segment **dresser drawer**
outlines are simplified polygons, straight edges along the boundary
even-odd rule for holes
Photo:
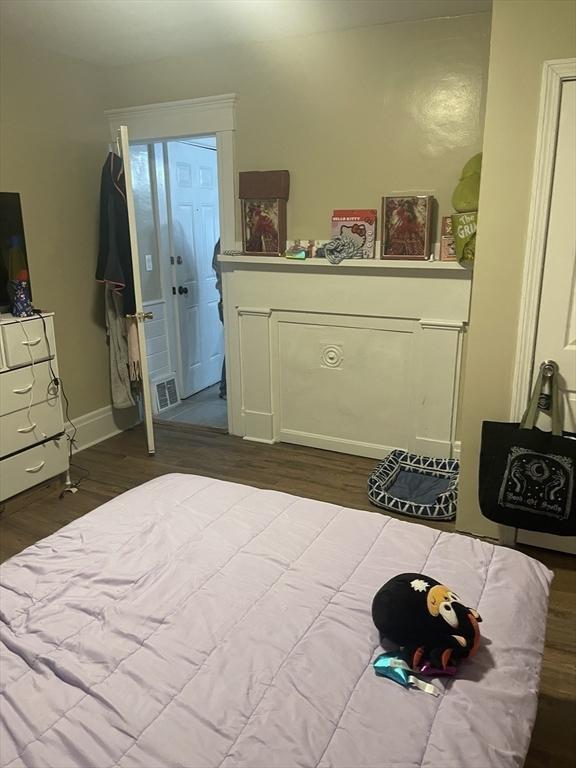
[[[52,440],[5,459],[0,460],[0,500],[6,499],[34,485],[66,471],[68,464],[68,440],[64,437],[56,440]]]
[[[58,389],[52,383],[52,376],[48,362],[37,363],[33,368],[29,366],[0,373],[0,416],[28,407],[31,395],[33,396],[33,403],[39,403],[59,397]]]
[[[63,422],[60,399],[56,398],[52,400],[32,406],[29,419],[27,408],[0,417],[0,457],[4,457],[38,443],[63,431]]]
[[[55,355],[55,343],[52,317],[45,317],[47,342],[41,318],[8,323],[0,325],[6,367],[13,368],[30,364],[32,360],[36,361],[45,360]]]

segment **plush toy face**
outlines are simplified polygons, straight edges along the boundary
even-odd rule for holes
[[[410,664],[416,666],[424,657],[435,665],[445,668],[451,658],[465,658],[476,653],[480,640],[478,624],[482,619],[476,610],[465,606],[453,590],[433,579],[422,574],[401,574],[388,581],[375,596],[372,607],[373,620],[382,637],[392,641],[406,649]]]

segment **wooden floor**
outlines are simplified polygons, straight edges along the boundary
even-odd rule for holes
[[[169,472],[187,472],[274,489],[356,508],[374,511],[366,497],[366,479],[375,462],[369,459],[281,444],[271,446],[248,442],[214,430],[167,424],[156,426],[157,454],[149,458],[144,447],[144,437],[140,428],[125,432],[77,455],[74,461],[90,474],[76,494],[59,498],[61,487],[57,480],[7,501],[0,516],[0,560],[4,560],[117,495],[145,481]],[[537,720],[525,768],[574,768],[576,749],[576,558],[543,550],[524,548],[527,553],[543,562],[554,571]],[[438,523],[434,527],[452,531],[452,523]],[[86,474],[75,468],[72,479]]]

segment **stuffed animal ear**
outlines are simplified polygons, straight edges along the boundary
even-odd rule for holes
[[[448,666],[452,653],[452,649],[446,649],[442,654],[441,658],[442,664],[442,669],[446,670],[447,666]]]
[[[469,609],[470,612],[477,622],[482,622],[482,619],[479,613],[474,609]]]

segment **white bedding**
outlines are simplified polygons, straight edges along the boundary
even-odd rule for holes
[[[118,497],[1,565],[0,763],[3,768],[209,767],[356,768],[506,768],[523,764],[534,720],[551,574],[543,565],[519,553],[473,539],[370,513],[191,475],[166,475]],[[423,572],[455,588],[465,603],[481,612],[483,641],[477,656],[463,663],[457,678],[441,685],[443,692],[438,699],[375,676],[370,663],[381,650],[370,612],[372,595],[390,576],[407,571]]]

